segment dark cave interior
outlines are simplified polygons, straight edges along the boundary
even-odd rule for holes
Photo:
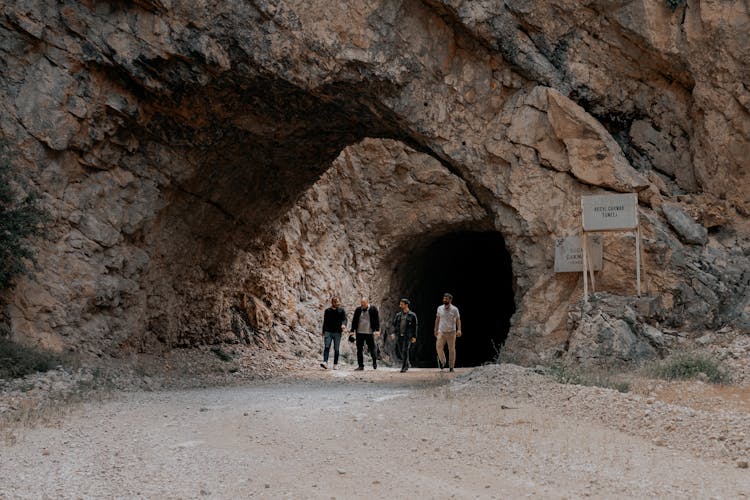
[[[494,232],[461,231],[446,234],[436,239],[423,248],[412,253],[405,264],[407,278],[401,281],[402,289],[411,302],[411,309],[417,314],[419,321],[419,334],[417,344],[412,348],[411,361],[415,367],[437,367],[437,359],[435,347],[434,326],[437,307],[442,304],[442,297],[445,292],[453,294],[453,304],[460,309],[463,334],[457,341],[456,367],[476,366],[494,360],[507,337],[511,317],[515,310],[512,268],[510,256],[506,249],[504,239],[500,233]]]

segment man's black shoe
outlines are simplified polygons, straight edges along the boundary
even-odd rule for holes
[[[454,372],[454,368],[451,368],[450,367],[449,372]]]
[[[363,371],[364,369],[364,367],[363,366],[359,366],[353,371]]]
[[[401,373],[407,372],[408,370],[408,368],[403,368],[399,371],[401,371]]]
[[[373,369],[376,370],[377,368],[377,364],[373,364]]]

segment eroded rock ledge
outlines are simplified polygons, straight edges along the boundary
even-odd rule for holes
[[[750,330],[750,233],[747,159],[750,154],[750,92],[747,87],[750,16],[744,3],[692,2],[673,13],[660,3],[639,1],[471,2],[454,1],[350,2],[269,1],[200,3],[166,0],[155,2],[0,2],[1,134],[12,147],[12,164],[41,194],[53,218],[49,239],[39,242],[39,272],[2,296],[4,315],[18,338],[52,347],[101,355],[232,340],[308,354],[316,349],[319,314],[333,292],[353,303],[367,292],[390,313],[402,293],[420,294],[408,269],[433,252],[446,259],[449,235],[496,234],[508,255],[497,301],[506,303],[500,324],[507,349],[532,358],[565,354],[571,336],[568,312],[581,296],[581,276],[552,273],[554,237],[579,233],[581,194],[638,191],[649,296],[659,296],[662,311],[649,327],[678,329],[691,337],[726,326],[739,333]],[[605,242],[605,266],[596,283],[604,290],[624,296],[633,294],[632,240],[613,236]]]

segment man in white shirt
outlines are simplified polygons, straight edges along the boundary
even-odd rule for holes
[[[445,345],[448,344],[449,358],[449,371],[454,372],[456,353],[456,338],[462,336],[460,314],[458,308],[452,305],[452,296],[449,292],[443,295],[443,305],[438,307],[436,317],[434,329],[434,334],[436,338],[436,346],[439,368],[442,370],[446,365],[446,360],[444,350]]]

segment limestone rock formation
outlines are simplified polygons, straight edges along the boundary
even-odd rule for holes
[[[20,341],[97,355],[237,340],[306,356],[317,348],[318,317],[332,292],[351,297],[367,292],[387,308],[414,283],[438,273],[419,266],[437,244],[467,252],[451,264],[459,270],[485,246],[501,245],[506,271],[471,278],[468,289],[490,275],[503,313],[494,325],[508,350],[530,360],[565,354],[588,337],[590,348],[574,348],[577,357],[592,352],[600,319],[583,328],[569,323],[569,308],[582,298],[582,275],[553,273],[554,238],[580,234],[580,195],[638,191],[646,295],[659,298],[663,313],[636,320],[634,352],[647,353],[662,329],[678,329],[690,337],[723,327],[742,333],[750,331],[750,107],[749,70],[750,15],[746,2],[691,1],[672,11],[662,2],[623,0],[489,2],[456,0],[323,2],[270,0],[201,2],[177,0],[70,2],[20,0],[0,3],[0,135],[11,147],[11,165],[38,191],[52,217],[47,238],[38,242],[38,272],[0,295],[5,318]],[[634,235],[605,235],[604,267],[597,277],[597,288],[623,297],[635,294]],[[469,248],[445,241],[452,235],[469,238]],[[615,321],[624,321],[626,311],[613,312]],[[495,234],[492,242],[474,233]]]

